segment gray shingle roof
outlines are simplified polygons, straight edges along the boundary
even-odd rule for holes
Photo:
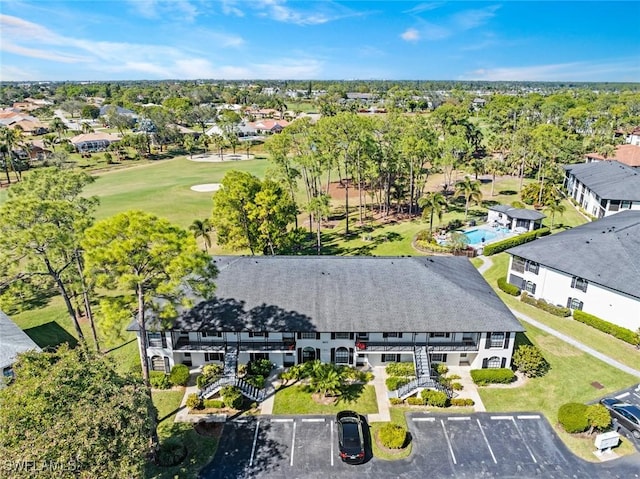
[[[627,210],[586,224],[509,249],[507,252],[561,271],[630,295],[640,299],[640,211]]]
[[[12,365],[15,361],[17,354],[31,350],[42,351],[31,338],[8,317],[4,312],[0,311],[0,369]]]
[[[568,171],[577,179],[593,192],[603,199],[615,200],[640,201],[640,172],[638,169],[629,167],[616,161],[601,161],[597,162],[566,165],[563,168]]]
[[[488,208],[488,209],[499,212],[507,214],[509,217],[519,219],[535,220],[542,219],[547,216],[535,210],[528,209],[522,208],[517,208],[507,205],[496,205]]]
[[[521,325],[469,261],[461,257],[354,257],[310,256],[240,257],[216,257],[220,272],[216,282],[216,300],[199,304],[179,318],[174,328],[184,330],[233,330],[380,332],[409,331],[446,332],[524,331]]]

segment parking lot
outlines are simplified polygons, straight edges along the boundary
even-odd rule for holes
[[[621,391],[619,391],[606,397],[615,397],[615,398],[628,403],[634,404],[640,407],[640,384],[634,386]],[[634,438],[630,432],[621,426],[618,432],[626,437],[630,441],[633,443],[638,451],[640,451],[640,440]]]
[[[215,458],[201,473],[202,478],[330,478],[334,477],[373,478],[413,478],[422,476],[433,478],[528,478],[533,477],[556,478],[640,478],[640,459],[638,455],[600,464],[590,464],[574,457],[559,439],[544,417],[535,413],[501,414],[477,413],[468,415],[416,414],[407,417],[414,449],[408,459],[400,461],[385,461],[370,457],[370,437],[367,446],[369,453],[365,464],[354,466],[343,464],[337,454],[336,427],[332,416],[296,417],[281,417],[263,416],[227,422]]]

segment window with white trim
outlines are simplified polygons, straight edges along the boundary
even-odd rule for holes
[[[535,294],[536,288],[536,284],[530,281],[526,281],[524,285],[524,290],[532,294]]]
[[[582,292],[587,292],[588,281],[585,279],[575,276],[572,279],[571,287],[577,289],[584,291]]]
[[[350,333],[346,332],[336,332],[335,335],[335,339],[350,339]]]
[[[316,333],[314,332],[301,332],[301,339],[316,339]]]
[[[394,354],[383,354],[382,357],[382,362],[396,362],[397,358],[398,355]]]
[[[441,353],[433,353],[435,354],[431,354],[431,360],[432,362],[436,362],[445,363],[447,359],[447,354]]]
[[[338,364],[348,364],[349,362],[349,353],[347,348],[341,347],[336,349],[335,354],[335,363]]]
[[[490,335],[489,347],[492,348],[503,348],[504,346],[505,334],[504,332],[491,332]]]
[[[223,361],[224,359],[224,354],[222,353],[206,353],[204,354],[205,358],[205,362],[214,361]]]
[[[573,310],[582,310],[583,308],[583,302],[581,301],[577,298],[573,298],[569,297],[567,303],[567,307]]]
[[[487,368],[500,368],[501,366],[501,358],[496,356],[493,356],[487,360]]]
[[[537,275],[539,271],[539,264],[535,262],[531,261],[527,261],[526,264],[526,271],[530,272]]]
[[[513,256],[512,262],[511,269],[519,272],[524,273],[525,269],[525,259],[517,256]]]

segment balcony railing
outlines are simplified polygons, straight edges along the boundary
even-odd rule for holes
[[[174,347],[174,351],[194,351],[217,352],[223,352],[226,347],[226,343],[222,341],[217,342],[192,340],[188,338],[180,337]]]
[[[438,351],[477,351],[479,348],[478,343],[473,341],[463,341],[461,342],[446,342],[438,343],[430,342],[428,348],[429,352]]]

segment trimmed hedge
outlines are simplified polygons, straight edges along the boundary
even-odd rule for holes
[[[558,411],[558,421],[567,433],[577,433],[584,432],[589,426],[589,422],[587,418],[587,412],[588,406],[581,403],[566,403],[561,406]]]
[[[567,317],[571,316],[571,310],[568,308],[554,305],[547,302],[543,299],[537,299],[531,296],[530,297],[526,291],[521,294],[521,301],[543,310],[551,314],[561,317]]]
[[[214,399],[204,399],[203,404],[204,408],[211,409],[219,409],[224,407],[224,403],[222,400]]]
[[[386,367],[385,370],[388,376],[415,376],[415,367],[413,362],[397,362],[393,363],[389,363]]]
[[[238,391],[239,392],[230,392],[223,397],[224,403],[225,406],[231,409],[240,409],[243,402],[243,398],[242,394]]]
[[[152,388],[159,389],[167,389],[171,388],[171,382],[168,375],[161,371],[150,371],[149,376],[149,381]]]
[[[425,401],[422,398],[418,397],[410,397],[406,399],[407,404],[412,405],[418,405],[420,406],[425,405]]]
[[[447,407],[448,397],[444,392],[440,391],[432,390],[428,389],[424,389],[421,393],[421,397],[425,405],[437,407]]]
[[[189,369],[186,365],[182,364],[176,364],[171,370],[169,378],[172,384],[179,386],[186,386],[190,377],[190,373]]]
[[[475,384],[479,385],[483,385],[495,383],[500,384],[507,384],[513,381],[515,375],[511,369],[505,368],[492,368],[488,369],[477,369],[469,371]]]
[[[483,249],[483,255],[488,256],[499,253],[513,247],[529,242],[546,235],[550,232],[548,227],[544,227],[536,230],[521,234],[517,236],[486,245]]]
[[[407,430],[403,427],[397,424],[389,423],[381,427],[378,433],[378,438],[384,447],[391,449],[399,449],[403,448],[407,440]]]
[[[507,282],[507,277],[500,277],[497,281],[498,287],[504,292],[510,295],[514,296],[518,296],[521,294],[521,290],[518,287]]]
[[[399,389],[402,386],[410,382],[412,378],[392,376],[387,378],[385,382],[387,389],[391,391]]]
[[[390,398],[389,401],[391,405],[400,405],[404,403],[403,399],[399,398]]]
[[[453,406],[474,406],[475,402],[470,398],[453,398],[451,399],[450,400],[450,405]]]
[[[601,319],[595,316],[576,309],[573,313],[573,317],[575,320],[588,325],[603,332],[613,336],[632,345],[636,345],[638,340],[636,333],[630,330]]]

